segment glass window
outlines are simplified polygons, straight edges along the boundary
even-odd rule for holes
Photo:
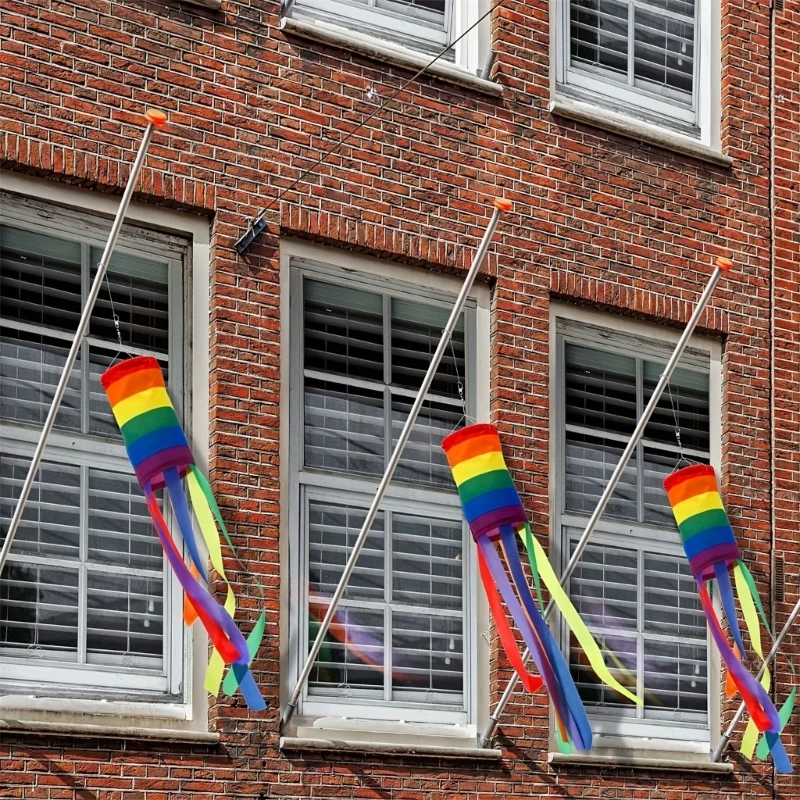
[[[296,0],[290,12],[294,19],[332,23],[382,39],[406,46],[413,50],[432,54],[440,52],[452,39],[451,31],[453,14],[452,4],[466,0]],[[453,61],[454,54],[451,49],[441,58]]]
[[[375,521],[309,681],[306,708],[323,709],[333,704],[360,705],[359,713],[392,718],[398,708],[423,710],[433,704],[461,720],[465,711],[467,688],[466,641],[468,599],[465,592],[465,528],[441,440],[460,423],[465,409],[460,395],[467,377],[466,330],[475,314],[469,310],[462,318],[410,437],[383,506]],[[298,594],[298,631],[301,647],[310,646],[337,584],[450,313],[449,302],[378,289],[367,281],[343,284],[297,270],[295,284],[300,300],[293,306],[302,317],[295,325],[303,356],[295,377],[303,399],[302,424],[292,428],[297,456],[296,490],[299,508],[303,592]]]
[[[168,669],[173,640],[167,620],[172,594],[160,546],[99,379],[111,363],[129,353],[155,355],[167,375],[180,373],[181,283],[183,252],[170,236],[161,248],[152,234],[138,247],[138,231],[126,226],[99,297],[52,434],[0,581],[0,655],[4,662],[4,679],[122,690],[171,691],[176,684]],[[7,529],[101,255],[107,223],[84,214],[78,226],[69,212],[48,209],[53,226],[47,231],[14,212],[0,224],[0,542]],[[172,380],[169,385],[176,407],[180,409],[180,384]],[[123,346],[118,342],[113,315],[117,315]]]
[[[710,456],[709,365],[699,358],[676,370],[570,582],[569,590],[578,610],[605,653],[608,666],[620,681],[645,700],[642,709],[599,682],[575,641],[570,641],[570,665],[581,695],[592,719],[639,724],[638,732],[656,738],[672,734],[702,739],[708,732],[708,652],[705,622],[694,582],[662,483],[684,457],[707,464]],[[663,370],[670,351],[660,357],[660,347],[642,348],[607,331],[593,342],[593,328],[580,335],[562,332],[559,337],[561,398],[559,409],[563,446],[560,518],[563,553],[572,552]]]
[[[700,0],[568,0],[564,13],[567,18],[564,25],[563,83],[590,97],[604,97],[611,106],[628,106],[653,115],[671,119],[689,132],[698,125],[699,60],[695,51],[699,46]]]

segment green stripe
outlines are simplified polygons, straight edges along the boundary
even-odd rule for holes
[[[724,526],[730,524],[726,512],[721,509],[713,509],[693,515],[678,526],[684,542],[696,535],[712,528]]]
[[[508,470],[502,469],[478,475],[462,483],[459,489],[459,494],[462,504],[467,502],[482,494],[495,489],[506,488],[513,488],[514,485]]]
[[[128,447],[142,437],[157,430],[181,425],[173,407],[160,407],[139,415],[123,425],[121,429],[124,441]]]

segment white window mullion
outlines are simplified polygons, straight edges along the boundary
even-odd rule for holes
[[[88,467],[80,466],[80,531],[79,602],[78,657],[79,664],[87,664],[88,601],[88,579],[86,562],[88,558],[89,495],[88,488]]]

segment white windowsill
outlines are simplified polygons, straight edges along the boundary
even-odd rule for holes
[[[431,61],[431,57],[413,51],[408,48],[324,22],[310,22],[284,17],[280,24],[280,29],[285,33],[352,51],[403,68],[416,71],[427,65]],[[426,69],[426,73],[447,82],[468,88],[497,98],[502,94],[503,88],[500,84],[479,77],[458,66],[439,60]]]
[[[363,742],[328,739],[288,737],[280,737],[279,748],[284,751],[325,751],[374,753],[398,755],[412,755],[428,757],[476,759],[483,760],[497,760],[502,758],[502,750],[478,748],[474,743],[469,747],[443,746],[438,745],[389,743],[385,742]]]
[[[124,725],[35,721],[0,719],[0,733],[24,733],[28,735],[52,735],[82,737],[166,741],[216,744],[220,739],[220,734],[212,732],[164,728],[129,727]]]
[[[622,115],[582,102],[564,98],[556,98],[550,102],[549,107],[551,114],[591,125],[598,128],[662,148],[687,155],[702,161],[727,168],[733,164],[733,159],[724,153],[683,136],[661,129]]]
[[[698,761],[643,757],[619,756],[598,756],[571,754],[549,753],[547,762],[554,766],[577,767],[594,767],[651,770],[684,772],[696,772],[720,774],[729,774],[733,772],[733,764],[728,762],[719,763],[707,761]]]

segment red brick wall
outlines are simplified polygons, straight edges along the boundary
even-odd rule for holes
[[[256,717],[226,701],[212,707],[212,722],[224,737],[218,747],[4,734],[0,747],[0,797],[150,800],[165,798],[385,798],[393,800],[547,796],[694,800],[773,796],[771,767],[738,764],[732,778],[624,770],[552,768],[546,764],[546,700],[516,695],[501,725],[504,761],[490,766],[438,759],[355,755],[285,756],[277,751],[278,684],[279,360],[278,234],[292,234],[458,274],[487,221],[489,199],[502,194],[515,201],[498,232],[491,272],[494,295],[492,366],[493,416],[516,448],[511,460],[538,534],[546,541],[548,530],[548,301],[556,296],[678,327],[685,322],[718,254],[730,255],[736,267],[716,292],[702,328],[724,338],[723,439],[725,497],[763,595],[768,596],[772,494],[770,466],[769,10],[764,2],[723,3],[723,146],[735,162],[728,170],[555,118],[549,112],[547,3],[509,0],[494,18],[495,76],[507,88],[499,101],[426,78],[405,91],[393,111],[374,120],[269,213],[269,227],[243,258],[232,247],[249,218],[364,115],[369,85],[385,99],[407,74],[326,46],[287,39],[277,28],[278,2],[224,0],[221,13],[207,12],[169,0],[4,1],[0,16],[2,43],[0,165],[114,193],[124,185],[141,133],[141,112],[151,103],[170,113],[170,127],[157,135],[139,186],[138,198],[212,216],[212,479],[241,550],[270,589],[268,635],[255,671],[272,708]],[[779,547],[787,554],[787,613],[800,574],[795,489],[800,471],[797,367],[800,308],[797,287],[800,94],[800,6],[789,0],[778,21],[777,134],[775,332],[776,477],[774,509]],[[505,665],[492,675],[492,698],[497,700],[509,673]],[[780,779],[780,797],[800,795],[796,778]],[[797,760],[797,727],[788,736],[790,758]]]

